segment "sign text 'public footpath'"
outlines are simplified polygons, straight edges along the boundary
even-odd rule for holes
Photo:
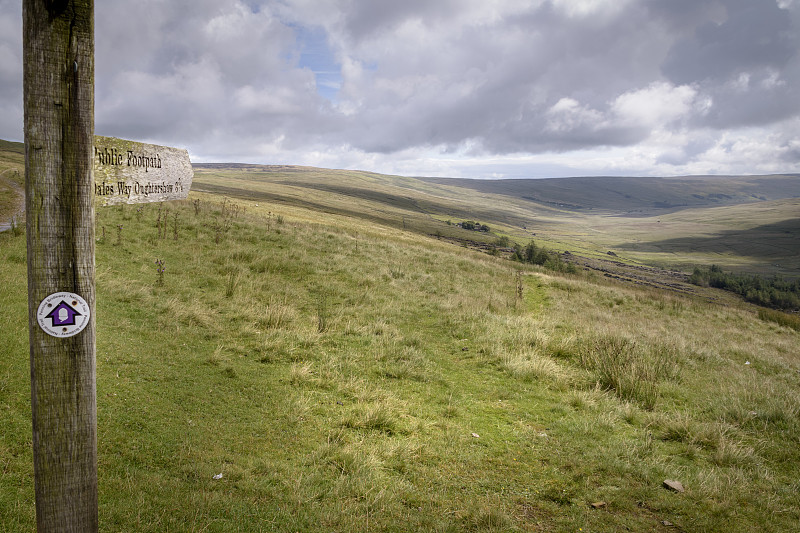
[[[93,162],[95,206],[105,206],[178,200],[187,198],[192,181],[193,173],[187,150],[101,136],[94,136]]]

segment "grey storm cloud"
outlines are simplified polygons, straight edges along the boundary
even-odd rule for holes
[[[715,104],[703,123],[716,128],[768,124],[800,112],[800,102],[796,90],[800,77],[800,41],[798,37],[797,14],[781,8],[774,0],[732,0],[725,4],[724,21],[709,20],[699,25],[692,34],[674,44],[662,64],[662,70],[667,78],[675,84],[695,84],[710,96]]]
[[[489,152],[507,152],[579,149],[583,147],[633,145],[650,135],[649,125],[620,120],[613,116],[614,101],[622,95],[661,80],[696,88],[698,102],[705,102],[689,120],[694,127],[724,127],[768,124],[796,114],[799,100],[794,95],[798,48],[791,13],[772,0],[742,0],[705,6],[700,2],[632,2],[616,13],[602,17],[574,17],[550,2],[487,24],[463,27],[449,36],[443,19],[417,23],[423,35],[443,35],[438,49],[416,50],[420,55],[406,54],[397,61],[379,67],[373,76],[385,90],[374,90],[362,97],[368,102],[361,120],[390,125],[376,134],[376,126],[369,127],[362,139],[352,138],[367,150],[389,151],[420,143],[459,143],[466,137],[477,139]],[[553,107],[565,97],[584,105],[583,119],[574,115],[555,130],[546,126],[553,122]],[[409,84],[408,76],[418,79],[413,91],[397,91],[397,85]],[[687,21],[681,10],[689,6],[692,18]],[[394,19],[393,28],[403,24]]]
[[[778,161],[790,169],[798,168],[800,104],[796,95],[800,74],[800,0],[494,0],[407,0],[262,0],[144,0],[135,3],[110,0],[96,3],[96,133],[185,146],[203,160],[275,161],[343,166],[387,164],[381,168],[425,170],[416,163],[437,154],[447,160],[520,156],[551,156],[631,149],[637,172],[649,164],[667,172],[740,168],[742,146],[766,169]],[[0,137],[20,140],[22,128],[21,0],[0,0]],[[562,159],[546,168],[570,164]]]
[[[633,84],[645,84],[658,74],[658,64],[643,56],[643,50],[657,49],[664,44],[641,41],[658,39],[660,32],[646,29],[647,13],[640,9],[626,17],[614,17],[600,24],[587,17],[574,20],[547,2],[535,8],[487,23],[480,21],[452,29],[443,18],[432,21],[409,18],[409,22],[423,37],[436,34],[436,49],[403,44],[387,62],[368,74],[372,79],[367,92],[357,97],[364,102],[357,129],[368,123],[362,139],[355,135],[352,140],[368,150],[390,151],[418,144],[459,144],[466,138],[477,139],[487,150],[501,153],[523,151],[570,150],[586,146],[632,144],[647,133],[640,125],[615,124],[601,117],[614,99]],[[595,110],[595,120],[586,112],[582,120],[572,120],[573,128],[547,128],[553,121],[551,108],[567,96]],[[372,39],[361,47],[382,46],[380,39]]]
[[[662,65],[662,70],[671,81],[678,84],[716,82],[724,82],[743,72],[767,69],[781,70],[798,54],[797,37],[793,34],[790,12],[780,8],[774,0],[732,0],[727,3],[723,21],[708,20],[698,26],[692,34],[674,44]]]

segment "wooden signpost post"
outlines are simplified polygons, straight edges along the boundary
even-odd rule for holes
[[[26,206],[32,418],[37,530],[41,533],[57,532],[98,532],[96,393],[94,206],[169,200],[185,198],[191,184],[191,166],[186,151],[94,136],[94,0],[23,0],[23,51],[26,170]]]
[[[41,533],[54,531],[97,532],[98,526],[95,357],[94,217],[92,176],[94,76],[94,29],[92,1],[25,0],[23,4],[25,140],[26,162],[26,218],[27,228],[29,320],[33,441],[37,529]],[[41,327],[37,315],[41,303],[55,293],[71,293],[88,303],[88,325],[78,334],[62,338],[53,336]],[[77,299],[67,297],[62,300],[75,309]],[[56,308],[60,301],[49,302]],[[55,330],[61,324],[51,324]]]

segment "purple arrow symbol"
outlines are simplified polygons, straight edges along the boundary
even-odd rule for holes
[[[70,326],[75,325],[75,317],[83,315],[63,300],[44,318],[51,318],[52,320],[53,327],[60,326]]]

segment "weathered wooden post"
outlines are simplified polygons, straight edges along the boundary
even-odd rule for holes
[[[95,358],[94,214],[92,168],[94,113],[94,17],[92,0],[23,0],[25,141],[26,149],[26,198],[31,386],[37,531],[97,532],[98,523]]]

